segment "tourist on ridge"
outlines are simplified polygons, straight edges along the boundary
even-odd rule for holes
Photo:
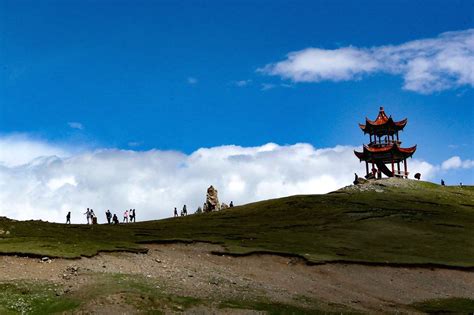
[[[109,225],[111,223],[112,215],[110,211],[108,209],[106,212],[106,218]]]
[[[129,213],[127,209],[124,213],[124,215],[123,222],[124,222],[128,223],[128,219]]]
[[[131,209],[130,222],[136,222],[136,218],[135,209]]]
[[[441,179],[441,185],[444,186],[445,186],[445,183],[443,179]]]
[[[70,217],[71,219],[71,214],[70,210],[67,214],[66,219],[66,224],[71,224]]]
[[[113,218],[112,220],[114,224],[119,224],[119,222],[118,218],[116,214],[115,215],[114,213]]]
[[[234,207],[233,202],[232,200],[229,205],[230,208]]]
[[[86,211],[84,214],[85,215],[86,215],[87,220],[87,224],[91,224],[89,223],[91,216],[91,211],[88,207]]]
[[[174,217],[178,217],[178,212],[176,206],[174,209]]]
[[[185,217],[187,214],[187,208],[185,204],[183,207],[183,208],[182,212]]]

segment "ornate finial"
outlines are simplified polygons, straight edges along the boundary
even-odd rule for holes
[[[384,111],[384,107],[382,106],[380,106],[380,111]]]

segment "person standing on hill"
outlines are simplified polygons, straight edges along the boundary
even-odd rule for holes
[[[124,222],[128,223],[128,219],[129,213],[127,209],[124,213],[124,214],[123,222],[126,223]]]
[[[114,213],[113,218],[112,220],[114,224],[119,224],[119,220],[116,214],[115,215]]]
[[[132,219],[135,224],[136,220],[136,214],[135,209],[132,209],[131,212],[132,213],[130,222],[132,222]]]
[[[185,217],[187,214],[187,208],[185,204],[183,207],[183,208],[182,212]]]
[[[174,209],[174,217],[178,217],[178,212],[176,206]]]
[[[71,224],[70,217],[71,219],[71,214],[70,210],[67,214],[66,219],[66,224]]]
[[[111,223],[112,215],[110,211],[108,209],[106,212],[106,218],[109,225]]]
[[[91,218],[91,211],[88,207],[86,211],[84,214],[85,215],[86,215],[87,220],[87,224],[91,224],[89,222]]]

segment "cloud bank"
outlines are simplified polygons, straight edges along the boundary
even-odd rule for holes
[[[99,222],[105,222],[104,211],[109,209],[120,217],[125,209],[136,208],[138,220],[156,219],[171,216],[174,207],[181,208],[185,203],[192,212],[204,203],[207,186],[212,184],[218,189],[221,202],[240,204],[266,199],[298,194],[326,193],[352,183],[355,171],[360,175],[364,173],[364,165],[353,156],[354,146],[340,146],[318,149],[309,144],[279,145],[271,143],[256,147],[224,146],[198,149],[190,155],[175,151],[138,151],[110,149],[76,152],[37,140],[31,140],[24,136],[0,137],[0,215],[22,220],[35,219],[63,222],[67,211],[72,211],[72,223],[85,223],[84,210],[89,206],[99,215]],[[409,165],[412,173],[421,172],[424,179],[431,179],[439,168],[427,162],[411,159]]]
[[[463,86],[474,87],[474,28],[469,30],[442,33],[436,38],[416,40],[407,42],[400,45],[390,45],[367,48],[347,47],[331,50],[315,48],[310,48],[289,53],[286,60],[269,64],[257,71],[298,82],[340,81],[357,80],[369,74],[384,73],[402,76],[404,80],[404,89],[425,94]]]
[[[470,160],[470,159],[463,160],[458,156],[454,156],[449,159],[443,162],[441,166],[442,171],[443,170],[460,169],[460,168],[467,169],[474,168],[474,160]]]

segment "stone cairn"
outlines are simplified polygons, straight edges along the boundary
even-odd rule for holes
[[[203,206],[203,212],[206,212],[219,211],[221,208],[218,197],[218,191],[211,185],[207,190],[206,201]]]

